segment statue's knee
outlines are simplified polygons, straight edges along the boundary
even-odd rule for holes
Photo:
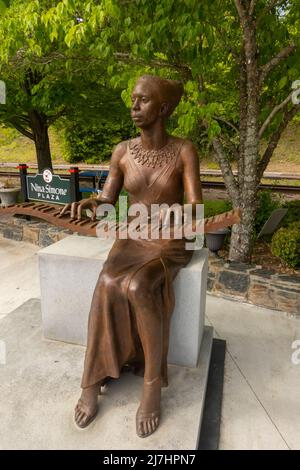
[[[139,289],[139,284],[135,279],[131,279],[131,280],[128,287],[128,298],[131,302],[135,302],[137,298]]]
[[[107,291],[109,291],[115,288],[117,284],[116,279],[109,274],[110,273],[102,272],[99,278],[98,287]]]
[[[144,298],[145,300],[150,293],[150,290],[145,282],[145,280],[138,277],[132,279],[128,287],[128,297],[130,301],[134,303],[136,301],[140,303]]]

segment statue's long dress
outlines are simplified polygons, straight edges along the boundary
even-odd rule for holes
[[[161,282],[156,289],[155,296],[161,296],[162,307],[163,349],[161,369],[163,385],[167,385],[168,381],[167,372],[167,357],[169,341],[169,330],[171,314],[174,308],[174,296],[172,283],[178,271],[190,261],[193,251],[185,249],[185,239],[138,240],[125,239],[116,239],[100,274],[95,289],[90,312],[88,328],[88,338],[82,382],[82,388],[88,387],[108,377],[118,378],[123,366],[129,364],[142,367],[144,360],[143,350],[137,328],[136,316],[139,306],[136,300],[136,305],[132,305],[128,297],[128,287],[134,276],[138,272],[154,260],[159,260],[161,267]],[[183,203],[183,191],[182,172],[178,164],[179,144],[177,143],[175,158],[162,168],[158,167],[153,170],[152,180],[147,184],[143,171],[143,166],[135,161],[128,146],[126,156],[121,160],[124,168],[124,187],[129,193],[130,204],[138,202],[142,202],[149,207],[151,203],[163,204]]]

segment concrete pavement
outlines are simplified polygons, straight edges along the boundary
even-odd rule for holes
[[[216,337],[226,339],[227,343],[220,449],[300,449],[300,401],[299,397],[300,381],[300,365],[293,364],[291,357],[293,352],[292,345],[293,341],[300,338],[300,320],[289,317],[282,313],[207,295],[207,324],[214,325]],[[17,242],[0,237],[0,341],[1,339],[1,321],[30,298],[39,298],[39,282],[37,264],[37,252],[40,248],[24,242]],[[59,367],[68,367],[65,371],[59,371],[64,374],[68,397],[62,407],[69,409],[71,418],[73,402],[78,393],[74,388],[77,381],[79,386],[80,377],[70,377],[71,365],[82,358],[81,348],[63,343],[64,350],[68,349],[66,361],[58,365],[54,352],[49,351],[49,369],[44,371],[44,377],[51,388],[51,373],[55,364]],[[17,419],[25,419],[17,402],[21,392],[12,388],[10,395],[11,405],[15,405],[16,433],[18,428]],[[29,396],[33,393],[32,400],[33,413],[35,412],[34,395],[35,391],[27,389],[25,381],[23,393]],[[43,350],[43,341],[33,343],[37,357]],[[41,383],[40,394],[45,393],[45,403],[49,401],[49,391]],[[35,370],[27,363],[31,374],[35,374]],[[46,414],[44,418],[51,421],[54,417]],[[19,436],[11,436],[12,441]],[[30,348],[30,340],[27,347]]]

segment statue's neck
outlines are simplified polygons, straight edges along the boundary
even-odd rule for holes
[[[161,148],[167,144],[169,136],[168,135],[166,131],[164,126],[160,123],[157,123],[160,125],[154,125],[153,127],[145,129],[141,129],[141,141],[143,148],[148,149],[157,149]]]

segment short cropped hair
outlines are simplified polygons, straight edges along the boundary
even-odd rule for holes
[[[145,74],[140,77],[136,82],[145,81],[149,82],[150,86],[155,88],[156,93],[158,94],[162,102],[166,102],[168,106],[167,117],[171,115],[179,103],[184,91],[183,85],[180,81],[167,79],[152,75]]]

